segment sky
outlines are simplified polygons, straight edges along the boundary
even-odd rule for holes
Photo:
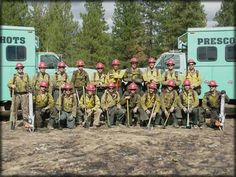
[[[204,6],[204,10],[207,15],[207,27],[212,27],[216,25],[218,23],[215,21],[213,21],[215,14],[220,8],[221,6],[221,1],[202,1],[202,3]],[[85,1],[72,1],[72,11],[75,19],[81,24],[82,24],[82,20],[80,17],[80,13],[86,13],[86,10],[84,6]],[[113,24],[112,21],[112,16],[114,11],[115,5],[114,1],[106,1],[104,2],[103,3],[103,7],[105,10],[105,19],[107,22],[110,28],[109,32],[110,31]]]

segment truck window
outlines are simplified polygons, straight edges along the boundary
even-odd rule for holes
[[[229,44],[231,45],[227,45],[225,48],[225,60],[229,62],[235,62],[236,60],[236,44]]]
[[[171,58],[175,61],[175,65],[174,69],[179,69],[180,67],[180,57],[179,55],[171,54],[168,54],[161,56],[160,61],[156,66],[156,68],[161,69],[166,69],[166,64],[165,64],[167,60],[171,59]]]
[[[40,61],[43,62],[45,62],[46,63],[48,68],[51,69],[56,69],[57,67],[57,65],[59,61],[55,56],[51,55],[41,55],[40,57]]]
[[[8,61],[25,61],[26,59],[26,47],[24,46],[7,46],[6,51],[6,57]]]
[[[217,59],[217,48],[215,47],[198,47],[197,50],[197,57],[198,61],[206,62],[207,61],[216,61]]]

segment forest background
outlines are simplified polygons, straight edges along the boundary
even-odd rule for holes
[[[154,1],[150,0],[128,1],[118,0],[114,1],[114,12],[112,16],[113,25],[110,30],[107,22],[104,17],[105,11],[101,0],[93,1],[85,1],[84,5],[86,12],[79,12],[82,23],[75,19],[72,10],[72,3],[75,1],[29,1],[21,0],[15,1],[1,0],[1,25],[24,26],[30,26],[35,27],[36,33],[40,41],[40,46],[39,51],[51,51],[59,54],[63,54],[64,61],[70,66],[75,66],[77,59],[82,59],[86,62],[86,67],[93,68],[97,62],[103,62],[109,69],[111,61],[115,58],[121,60],[122,68],[127,67],[131,57],[136,56],[139,60],[139,67],[145,67],[147,58],[151,56],[157,57],[163,52],[177,48],[177,37],[186,32],[189,27],[206,27],[207,21],[203,5],[200,0],[190,1]],[[217,26],[236,26],[234,17],[236,6],[234,0],[222,0],[221,7],[216,13],[214,19],[217,23]]]

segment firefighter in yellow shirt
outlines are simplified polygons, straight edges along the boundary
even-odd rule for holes
[[[123,80],[126,82],[127,82],[125,90],[127,90],[128,85],[133,82],[138,86],[137,93],[139,93],[141,95],[143,94],[142,87],[143,78],[142,77],[142,73],[140,69],[138,67],[137,69],[138,59],[136,57],[132,57],[130,61],[131,67],[126,69],[125,73],[124,74]]]
[[[124,109],[125,107],[126,109],[126,114],[127,112],[127,99],[128,101],[129,111],[130,125],[136,126],[138,124],[140,127],[140,96],[137,92],[138,87],[137,86],[133,81],[132,83],[128,85],[128,90],[124,92],[124,93],[121,99],[120,103]],[[127,115],[126,117],[126,123],[127,121]]]
[[[66,127],[71,129],[75,128],[75,119],[77,115],[77,100],[76,96],[73,92],[73,88],[72,84],[68,83],[65,83],[62,88],[64,91],[58,98],[57,102],[56,103],[56,107],[60,114],[58,118],[61,119],[56,121],[58,124],[59,129],[64,128]]]
[[[162,123],[163,125],[166,120],[167,122],[166,126],[167,125],[171,125],[171,124],[175,127],[179,127],[178,122],[176,115],[176,112],[178,108],[178,105],[177,105],[179,97],[178,98],[178,94],[176,90],[174,90],[175,85],[175,81],[173,80],[169,80],[166,85],[167,87],[161,94],[161,104],[162,116],[164,119],[163,118]],[[168,119],[168,120],[165,119],[169,118]]]
[[[46,81],[40,81],[39,86],[40,86],[40,90],[37,93],[37,95],[34,95],[33,98],[35,118],[35,128],[43,128],[45,124],[45,120],[50,117],[51,111],[54,106],[54,101],[52,96],[49,92],[48,94],[48,82]]]
[[[46,81],[48,83],[48,87],[47,88],[49,93],[52,94],[52,86],[50,78],[50,76],[47,72],[46,74],[46,67],[47,67],[45,62],[40,62],[38,66],[39,70],[39,72],[38,72],[33,76],[32,81],[31,83],[34,95],[37,95],[38,91],[42,90],[40,88],[40,82],[42,81]]]
[[[174,68],[175,64],[175,61],[172,59],[170,59],[166,61],[167,70],[162,74],[162,88],[165,89],[166,89],[167,86],[169,81],[172,80],[176,83],[175,84],[174,88],[178,93],[179,91],[179,87],[181,83],[180,79],[181,79],[177,71],[176,72]]]
[[[74,89],[75,90],[77,90],[78,96],[81,97],[83,93],[83,87],[84,87],[90,82],[89,80],[89,76],[87,72],[83,69],[85,65],[84,61],[83,60],[79,60],[76,62],[76,66],[79,68],[77,70],[73,72],[71,80],[72,85],[73,83]]]
[[[152,122],[153,126],[154,126],[160,122],[160,118],[158,115],[158,113],[160,109],[160,98],[158,94],[156,93],[157,85],[154,83],[150,83],[148,86],[148,90],[141,98],[141,102],[140,102],[142,110],[141,108],[140,113],[140,119],[142,123],[141,124],[142,126],[146,126],[150,117],[151,116]],[[152,110],[154,110],[152,116],[151,114],[152,112]]]
[[[211,119],[209,125],[210,127],[214,128],[218,128],[220,124],[219,117],[220,110],[221,98],[224,94],[225,98],[225,103],[229,102],[230,99],[229,98],[226,94],[226,93],[223,89],[220,93],[216,88],[218,86],[215,80],[211,80],[208,84],[210,91],[206,92],[203,98],[202,102],[202,106],[205,112],[205,117],[208,117],[210,114]]]
[[[87,93],[84,93],[80,99],[79,103],[81,111],[82,111],[83,115],[83,125],[85,128],[89,128],[89,127],[94,125],[97,127],[101,126],[100,117],[102,111],[100,108],[100,100],[97,95],[95,95],[95,88],[94,84],[89,83],[88,85],[87,83],[86,89]],[[81,117],[80,119],[82,119]]]
[[[191,88],[195,90],[198,94],[199,96],[201,93],[201,89],[202,79],[201,75],[198,70],[195,69],[196,62],[192,59],[189,59],[188,62],[188,68],[187,73],[186,71],[183,75],[183,80],[187,79],[190,80],[191,84]]]
[[[96,67],[97,71],[94,73],[92,81],[96,87],[96,94],[99,98],[101,101],[101,98],[104,93],[106,89],[106,75],[104,71],[104,64],[100,62],[99,61],[96,65]]]
[[[120,101],[120,96],[118,92],[116,91],[115,90],[115,84],[112,82],[108,84],[107,89],[103,95],[101,99],[101,107],[104,112],[108,113],[107,119],[109,118],[109,120],[107,120],[108,125],[109,126],[114,125],[118,125],[121,123],[122,123],[125,111],[125,110],[121,108]],[[106,113],[105,115],[107,115]]]
[[[17,72],[17,73],[14,74],[12,79],[8,82],[8,86],[12,94],[14,90],[14,94],[15,96],[14,99],[15,99],[14,102],[15,103],[13,107],[12,107],[15,117],[15,121],[13,126],[12,124],[12,129],[14,129],[17,118],[17,113],[19,109],[20,105],[21,106],[23,119],[23,124],[26,126],[28,126],[29,109],[29,105],[28,94],[31,90],[31,87],[29,78],[28,74],[23,71],[24,67],[25,66],[21,63],[17,63],[15,68]]]
[[[66,64],[62,61],[58,63],[58,70],[54,75],[52,79],[52,94],[55,102],[57,101],[59,94],[59,89],[61,89],[64,85],[64,84],[69,82],[69,79],[67,74],[65,70],[66,65],[64,65]]]
[[[119,70],[120,62],[118,59],[114,59],[112,62],[112,70],[111,70],[107,73],[106,80],[106,84],[113,82],[115,85],[116,91],[118,91],[121,96],[123,93],[123,89],[122,82],[124,74],[124,71]]]
[[[179,100],[178,105],[182,111],[183,119],[183,124],[185,127],[187,119],[187,114],[189,114],[189,117],[193,120],[189,120],[192,121],[193,125],[194,128],[198,128],[198,124],[199,108],[199,100],[197,92],[195,91],[191,88],[191,84],[190,80],[187,80],[187,79],[183,81],[183,89],[179,96],[180,99]]]
[[[143,74],[144,86],[145,90],[147,90],[147,85],[152,82],[155,82],[157,85],[157,92],[159,89],[160,85],[162,81],[162,77],[161,72],[160,70],[154,67],[156,62],[156,60],[152,57],[151,56],[148,60],[148,67],[144,70]]]

